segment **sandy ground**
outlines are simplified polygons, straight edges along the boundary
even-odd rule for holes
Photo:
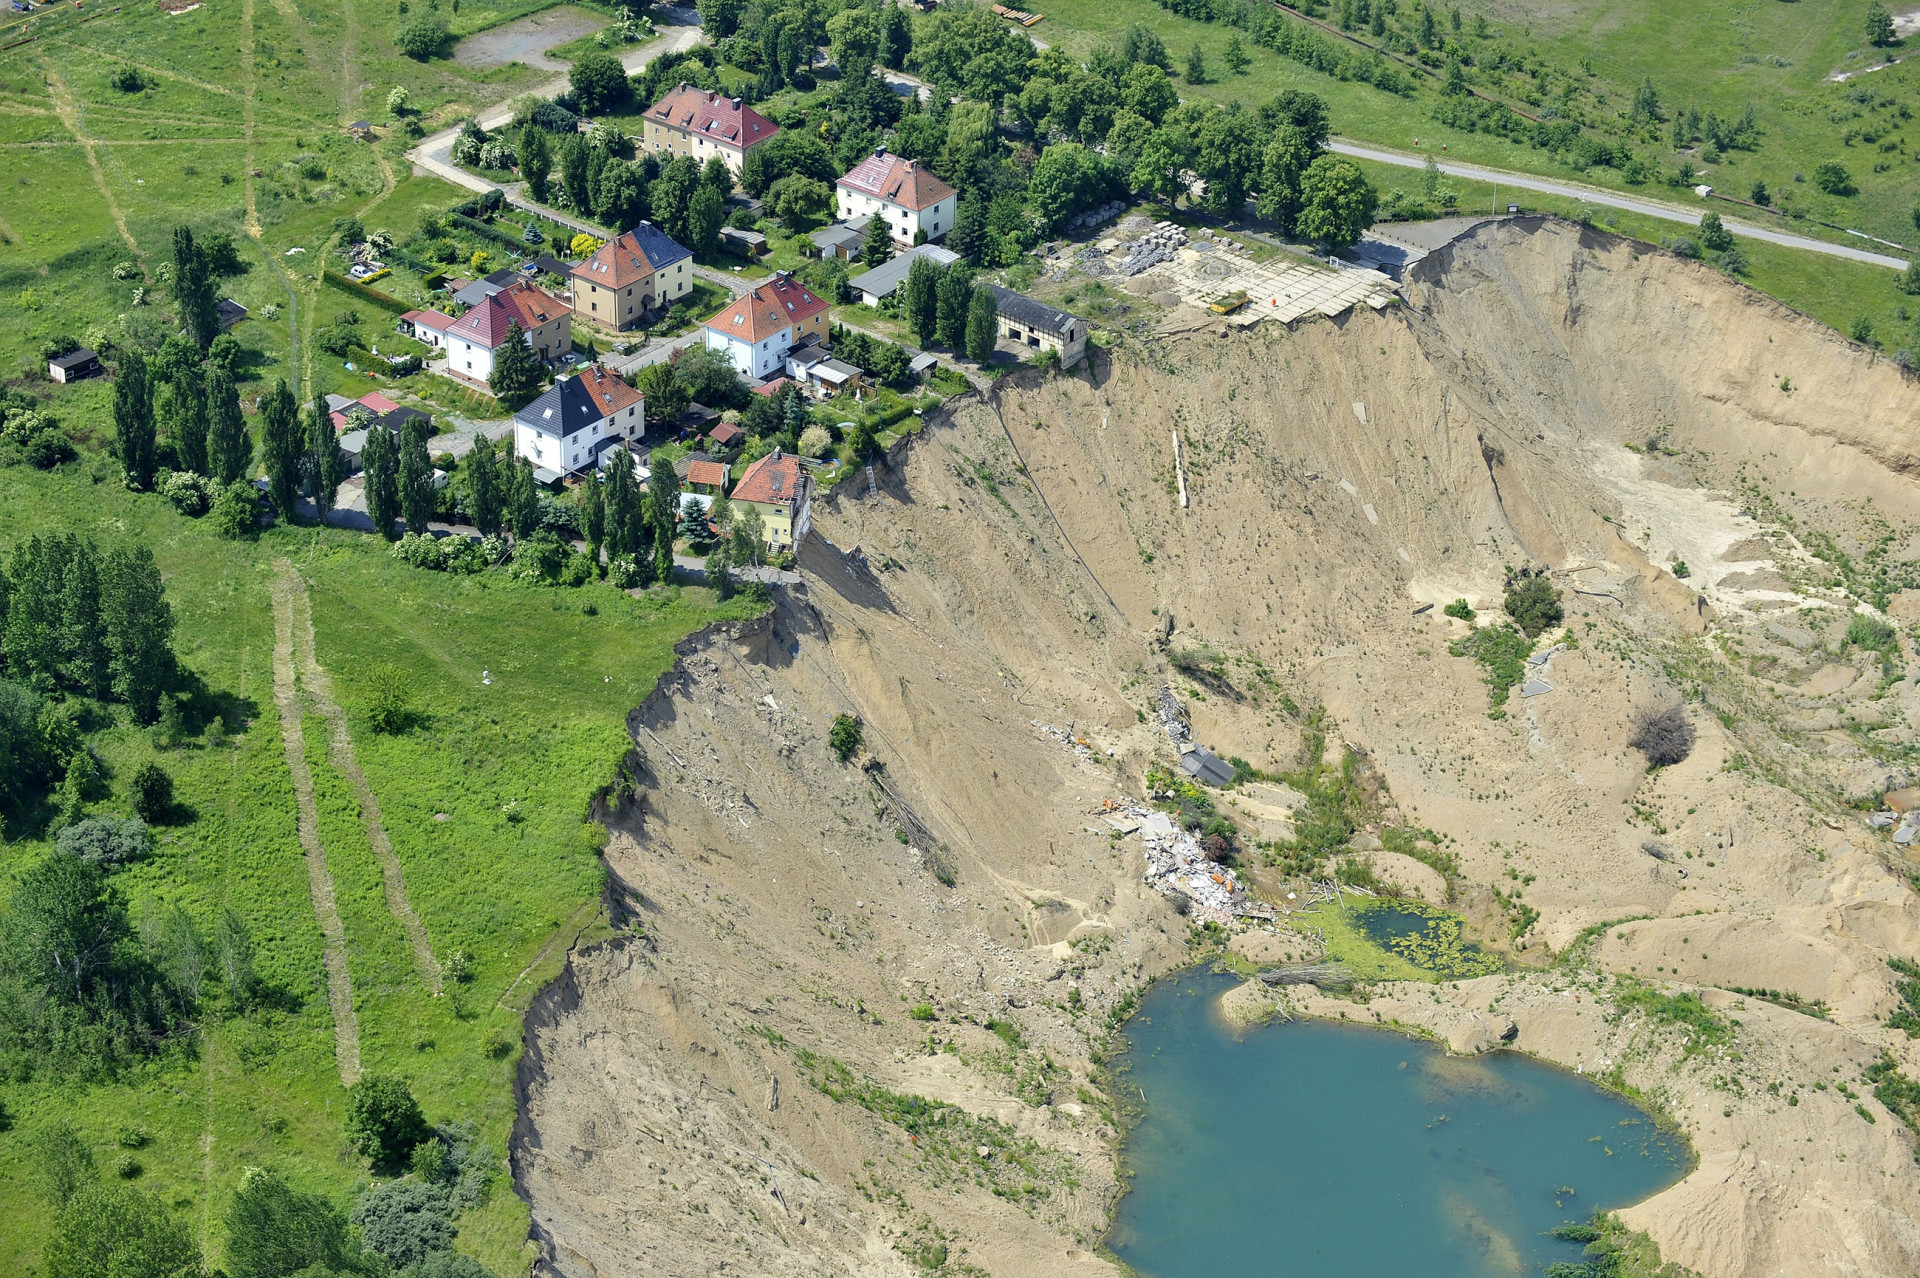
[[[608,25],[607,17],[579,7],[568,6],[541,12],[464,38],[455,47],[452,60],[463,65],[485,68],[516,61],[539,69],[565,71],[571,64],[545,56],[545,50],[595,32]]]
[[[930,1246],[995,1275],[1111,1272],[1093,1252],[1118,1189],[1112,1127],[1094,1063],[1111,1011],[1186,954],[1184,920],[1142,888],[1139,841],[1109,838],[1100,805],[1139,792],[1147,763],[1172,757],[1151,711],[1161,685],[1183,700],[1199,741],[1270,768],[1293,761],[1301,729],[1279,698],[1322,709],[1384,795],[1384,817],[1432,828],[1461,863],[1452,903],[1515,970],[1459,986],[1380,986],[1356,1001],[1297,991],[1295,1011],[1409,1026],[1471,1053],[1501,1042],[1638,1089],[1679,1123],[1701,1160],[1691,1176],[1626,1214],[1673,1259],[1706,1276],[1920,1272],[1915,1139],[1859,1078],[1883,1052],[1920,1077],[1920,1052],[1880,1022],[1895,1001],[1886,957],[1920,955],[1910,864],[1844,804],[1910,778],[1892,753],[1910,738],[1916,679],[1838,642],[1854,607],[1805,540],[1819,530],[1859,561],[1886,525],[1905,555],[1920,524],[1910,378],[1709,269],[1561,223],[1522,219],[1483,226],[1411,268],[1403,307],[1251,332],[1149,339],[1066,376],[1021,375],[962,402],[897,452],[879,491],[819,502],[797,585],[766,621],[695,638],[632,723],[639,792],[608,815],[614,904],[633,924],[623,940],[579,954],[531,1015],[512,1163],[552,1273],[913,1273]],[[1549,665],[1550,691],[1491,719],[1478,668],[1447,651],[1467,626],[1423,605],[1464,597],[1497,609],[1504,565],[1544,565],[1568,593],[1571,647]],[[1032,1142],[1032,1194],[916,1137],[872,1087],[934,1099]],[[1701,1050],[1613,1002],[1624,976],[1696,992],[1735,1025],[1733,1041]],[[1686,763],[1651,774],[1626,743],[1634,710],[1685,701],[1700,738]],[[1235,795],[1248,834],[1290,821],[1285,793]],[[1257,962],[1307,955],[1307,937],[1284,930],[1235,940]],[[862,718],[868,754],[842,765],[825,744],[835,714]],[[1174,672],[1168,650],[1214,653],[1224,674],[1204,687]],[[1376,870],[1438,897],[1446,882],[1376,851]],[[1730,992],[1766,987],[1824,1003],[1824,1019]],[[1518,937],[1495,888],[1539,912]],[[1171,434],[1179,431],[1189,504],[1178,503]],[[1014,1052],[986,1024],[1018,1026]]]

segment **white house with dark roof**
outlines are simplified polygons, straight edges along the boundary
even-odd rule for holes
[[[1001,340],[1030,348],[1057,351],[1062,369],[1071,367],[1084,357],[1088,332],[1087,322],[1081,318],[998,285],[986,284],[996,300],[998,319],[998,335]]]
[[[875,215],[886,220],[895,242],[904,245],[938,239],[952,229],[957,207],[957,191],[920,163],[892,154],[882,146],[839,179],[835,187],[840,221]]]
[[[528,459],[537,470],[561,477],[594,468],[605,449],[628,444],[645,436],[644,398],[612,371],[593,363],[576,376],[559,380],[553,387],[514,415],[514,455]]]

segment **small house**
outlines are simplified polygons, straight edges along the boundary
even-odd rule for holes
[[[742,505],[755,507],[761,515],[766,546],[773,550],[795,549],[804,540],[810,528],[810,505],[812,478],[797,456],[777,450],[753,462],[735,486],[731,498],[737,510]]]
[[[247,308],[232,299],[221,299],[217,305],[218,326],[222,331],[226,331],[248,318],[249,312]]]
[[[736,424],[722,421],[708,433],[707,438],[720,449],[730,449],[740,444],[745,438],[745,431]]]
[[[786,376],[803,385],[815,399],[828,399],[844,393],[855,392],[864,385],[864,370],[833,358],[827,345],[817,339],[810,339],[789,353],[786,368]]]
[[[351,137],[358,141],[369,142],[374,141],[375,137],[372,124],[367,120],[354,121],[349,127],[348,131]]]
[[[865,229],[871,218],[863,217],[829,225],[811,233],[809,237],[821,259],[853,260],[861,254],[865,239]]]
[[[48,374],[51,380],[60,383],[68,383],[100,374],[102,370],[97,353],[87,348],[79,348],[49,360]]]
[[[401,315],[396,323],[396,330],[401,334],[415,339],[430,347],[438,349],[444,347],[448,328],[455,322],[454,318],[436,310],[411,310]]]
[[[998,318],[998,335],[1001,340],[1030,348],[1057,351],[1061,368],[1072,367],[1084,356],[1088,329],[1083,319],[1001,286],[988,284],[988,288],[996,299]]]
[[[767,237],[761,232],[728,226],[723,226],[717,234],[721,247],[751,259],[764,255],[768,250]]]
[[[874,306],[897,290],[905,281],[915,261],[923,257],[943,269],[960,260],[959,254],[936,245],[922,244],[906,252],[898,254],[886,262],[850,279],[849,286],[864,304]]]
[[[370,392],[354,401],[337,394],[327,395],[327,401],[332,425],[336,431],[345,431],[356,425],[354,418],[362,416],[369,420],[385,425],[396,434],[411,420],[420,419],[431,422],[430,415],[418,409],[402,406],[378,392]]]

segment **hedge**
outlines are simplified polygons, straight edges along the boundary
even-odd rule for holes
[[[400,315],[416,308],[390,295],[352,280],[330,269],[324,269],[323,274],[324,282],[362,299],[379,308],[395,315]]]

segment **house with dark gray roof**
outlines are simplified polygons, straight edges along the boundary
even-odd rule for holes
[[[998,336],[1001,341],[1033,349],[1049,349],[1058,352],[1061,368],[1073,367],[1084,355],[1088,331],[1087,322],[1081,318],[1001,286],[988,284],[988,288],[995,297],[998,316]]]

